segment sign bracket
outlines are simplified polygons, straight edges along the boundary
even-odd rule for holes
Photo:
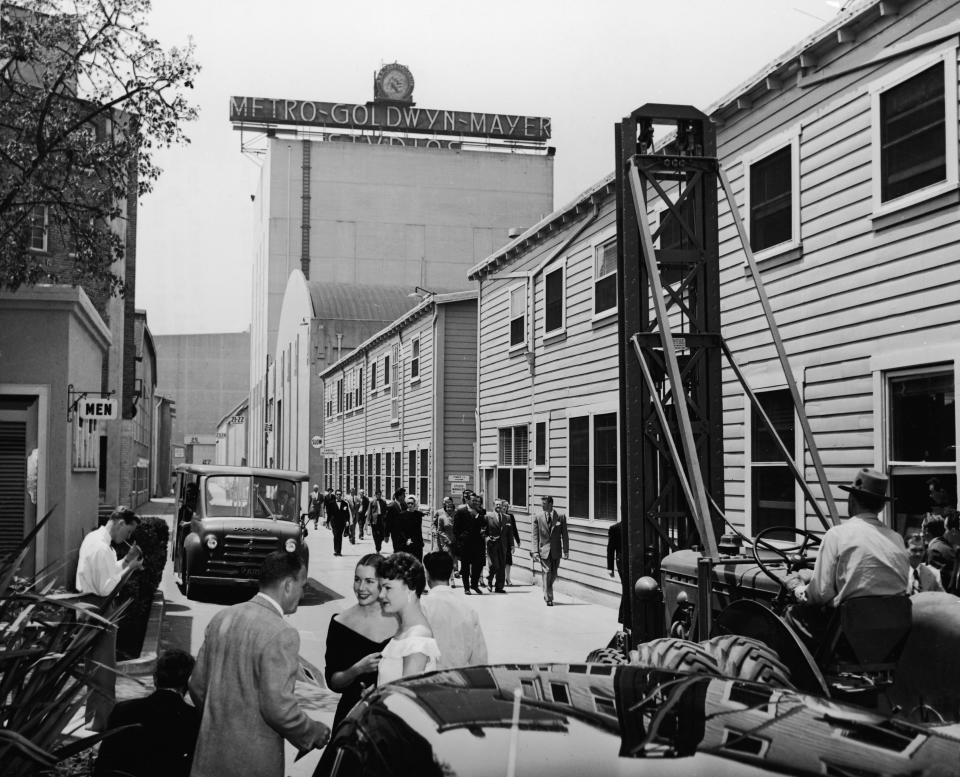
[[[84,399],[90,395],[97,395],[102,398],[108,398],[117,393],[113,390],[109,391],[84,391],[75,389],[72,383],[68,385],[68,402],[67,419],[68,423],[72,422],[74,418],[74,413],[76,412],[79,405]]]

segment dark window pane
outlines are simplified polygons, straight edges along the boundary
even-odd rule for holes
[[[546,448],[547,444],[546,435],[546,422],[537,422],[535,428],[536,432],[535,449],[535,462],[536,466],[546,466]]]
[[[523,343],[525,333],[524,320],[523,316],[518,318],[512,319],[510,325],[510,344],[515,345]]]
[[[795,480],[789,469],[785,467],[753,467],[752,472],[752,526],[754,534],[768,527],[777,526],[791,527],[795,525],[795,505],[794,492]]]
[[[615,520],[617,516],[617,438],[616,413],[595,415],[594,420],[594,513],[593,518]]]
[[[617,299],[616,274],[612,274],[598,281],[595,285],[595,313],[599,313],[606,310],[616,307]]]
[[[795,431],[794,424],[795,410],[789,389],[760,392],[757,397],[788,451],[793,455],[795,442]],[[752,420],[751,442],[752,443],[752,462],[784,462],[783,455],[759,414],[751,404]]]
[[[920,532],[923,519],[927,513],[943,514],[947,508],[956,508],[957,480],[955,475],[947,474],[936,474],[944,494],[942,499],[932,499],[930,488],[927,482],[933,475],[925,472],[916,474],[895,474],[891,476],[890,496],[892,497],[893,528],[903,536],[908,536],[913,532]]]
[[[499,468],[497,474],[497,498],[504,499],[512,502],[510,491],[511,481],[511,470],[507,468]]]
[[[527,472],[526,468],[516,468],[512,470],[512,493],[508,500],[517,507],[524,508],[527,504],[527,490],[526,488],[527,482],[526,478]]]
[[[955,414],[954,389],[952,373],[936,373],[898,378],[892,378],[890,382],[892,443],[891,449],[893,461],[953,461],[955,457]]]
[[[881,201],[887,201],[946,179],[946,144],[943,64],[939,63],[883,93],[880,98],[881,173]]]
[[[570,515],[583,518],[589,517],[589,417],[578,417],[569,419],[569,442],[568,446],[569,474]]]
[[[545,286],[545,331],[549,332],[563,327],[563,270],[556,270],[546,275]]]
[[[792,210],[791,145],[780,150],[750,165],[750,242],[754,251],[759,251],[789,240],[792,236]]]

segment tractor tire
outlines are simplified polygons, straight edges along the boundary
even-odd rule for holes
[[[779,687],[791,688],[790,671],[772,648],[759,640],[734,634],[716,636],[699,644],[714,658],[722,674],[737,679],[763,683]]]
[[[586,656],[586,663],[596,663],[614,665],[626,664],[628,662],[627,658],[622,651],[616,648],[599,648],[592,651]]]
[[[715,674],[719,674],[720,670],[714,657],[699,644],[692,641],[668,637],[654,640],[638,645],[635,663],[663,670]]]

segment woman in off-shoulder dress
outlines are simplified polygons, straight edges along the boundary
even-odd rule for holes
[[[379,602],[379,579],[380,569],[385,560],[379,553],[362,556],[355,569],[353,588],[358,604],[332,616],[327,634],[325,676],[328,687],[341,695],[332,724],[332,730],[359,700],[364,690],[376,684],[381,653],[397,630],[396,618],[383,614]]]
[[[401,552],[390,555],[380,568],[380,600],[382,613],[395,618],[398,625],[397,633],[383,650],[379,664],[377,684],[381,685],[405,677],[436,669],[440,652],[431,628],[420,606],[420,598],[426,586],[425,572],[421,563],[411,554]]]

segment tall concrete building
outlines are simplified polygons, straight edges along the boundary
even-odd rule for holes
[[[249,435],[256,440],[272,423],[264,377],[276,358],[281,306],[291,272],[299,269],[308,281],[371,285],[416,292],[418,287],[434,292],[468,289],[467,270],[509,240],[510,230],[530,227],[553,209],[553,149],[546,145],[551,132],[547,118],[417,108],[412,100],[413,78],[408,69],[395,63],[384,67],[376,77],[374,101],[355,105],[245,97],[232,97],[230,117],[236,129],[260,139],[261,175],[257,191],[251,324]],[[264,446],[250,444],[251,463],[260,463]]]

